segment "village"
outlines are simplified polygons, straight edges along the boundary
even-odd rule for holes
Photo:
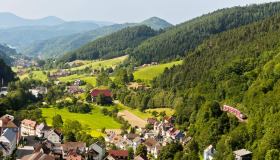
[[[168,144],[173,143],[179,143],[184,145],[191,141],[192,137],[188,136],[187,132],[176,129],[175,122],[175,118],[172,116],[159,119],[152,117],[148,118],[145,123],[136,125],[131,123],[132,129],[126,135],[116,131],[105,131],[104,142],[97,142],[90,144],[78,141],[72,142],[66,141],[65,143],[63,134],[60,129],[55,129],[44,123],[38,123],[28,118],[16,123],[13,115],[5,115],[0,118],[1,131],[0,144],[0,150],[5,158],[14,155],[15,155],[17,159],[28,160],[53,160],[57,159],[74,160],[124,160],[133,159],[137,160],[156,159],[160,153],[162,148]],[[92,97],[92,102],[95,102],[97,97],[101,94],[107,101],[113,101],[111,90],[103,89],[94,89],[90,92]],[[247,117],[238,110],[225,104],[221,110],[232,114],[241,122],[246,122]],[[252,154],[249,150],[242,149],[233,152],[237,160],[250,159]],[[48,92],[47,88],[38,86],[30,89],[28,91],[36,97],[46,94]],[[203,151],[203,160],[211,160],[216,151],[212,145],[210,145]],[[146,155],[136,155],[137,149],[140,147],[144,147],[146,151]],[[73,86],[68,86],[66,92],[73,94],[79,93],[81,91],[73,90]],[[76,80],[73,84],[74,87],[78,87],[81,83],[81,80]],[[1,93],[5,93],[7,92],[4,86]]]

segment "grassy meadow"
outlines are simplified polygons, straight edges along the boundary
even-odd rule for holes
[[[139,79],[148,82],[146,81],[150,81],[154,79],[154,78],[158,76],[162,73],[163,73],[165,68],[169,68],[175,65],[179,65],[182,64],[182,60],[178,61],[176,61],[168,63],[156,65],[152,66],[142,67],[137,70],[134,72],[134,76],[135,80]]]
[[[61,114],[63,121],[67,120],[78,120],[83,126],[87,126],[90,130],[91,135],[96,137],[101,135],[103,134],[99,131],[104,127],[107,129],[118,129],[122,126],[112,118],[108,116],[103,115],[101,112],[101,107],[97,106],[95,106],[92,110],[92,112],[88,114],[74,113],[69,112],[66,108],[61,109],[50,107],[52,108],[41,108],[43,117],[47,118],[46,119],[46,123],[51,126],[52,124],[52,117],[57,114]]]

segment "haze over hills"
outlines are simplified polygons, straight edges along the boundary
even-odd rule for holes
[[[139,23],[134,23],[116,24],[108,26],[101,27],[91,31],[80,33],[64,36],[57,37],[50,39],[42,41],[37,42],[32,44],[26,48],[23,49],[23,54],[31,56],[38,56],[42,58],[57,57],[58,57],[69,51],[74,50],[96,39],[110,34],[129,26],[142,25],[146,25],[156,30],[163,29],[165,29],[172,26],[173,25],[169,23],[162,19],[156,17],[152,17]]]
[[[100,27],[113,24],[114,23],[102,21],[65,21],[56,17],[51,16],[40,19],[36,19],[32,20],[22,18],[10,13],[0,13],[0,22],[1,20],[0,29],[0,43],[3,43],[11,45],[17,48],[17,50],[21,51],[21,49],[26,47],[35,42],[45,40],[56,37],[69,35],[93,30]]]
[[[11,13],[3,12],[1,13],[0,14],[0,19],[1,25],[0,23],[0,28],[9,28],[23,26],[52,26],[61,24],[65,22],[65,21],[59,18],[52,16],[47,17],[39,19],[27,19],[19,17]]]
[[[16,50],[9,47],[9,46],[2,44],[0,44],[0,59],[3,59],[6,64],[11,65],[11,64],[15,58],[16,58],[17,54]]]

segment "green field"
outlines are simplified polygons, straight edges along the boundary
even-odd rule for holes
[[[78,67],[74,67],[69,70],[75,71],[76,70],[81,70],[87,67],[89,67],[93,69],[97,69],[102,67],[105,68],[112,67],[114,68],[115,66],[120,64],[123,63],[124,60],[127,59],[128,56],[121,56],[123,57],[112,58],[114,59],[103,60],[99,61],[101,60],[89,61],[80,61],[85,64],[83,65]]]
[[[18,79],[22,80],[26,78],[30,78],[28,77],[32,76],[32,79],[36,80],[40,80],[44,82],[48,80],[47,75],[42,72],[44,71],[29,71],[32,73],[27,73],[18,77],[20,78]]]
[[[165,68],[169,68],[175,65],[179,65],[182,64],[182,60],[181,60],[179,61],[178,61],[162,64],[151,66],[144,67],[140,68],[134,72],[134,78],[135,80],[139,79],[145,81],[150,81],[154,79],[154,78],[158,76],[162,73],[163,73]]]
[[[52,122],[52,117],[57,114],[60,114],[62,117],[64,121],[68,119],[71,120],[77,120],[83,125],[85,125],[89,127],[91,131],[90,132],[91,135],[96,137],[97,136],[102,135],[101,131],[100,133],[100,128],[101,130],[104,126],[107,129],[118,129],[122,126],[112,118],[108,116],[104,116],[101,112],[101,107],[93,107],[95,108],[91,111],[93,112],[89,114],[69,113],[67,109],[47,108],[42,108],[42,113],[44,118],[45,116],[47,124],[51,126]]]
[[[71,82],[77,80],[75,79],[80,79],[86,82],[87,83],[92,84],[90,85],[95,86],[96,84],[96,77],[94,76],[81,75],[73,74],[75,75],[71,75],[66,77],[57,78],[62,82]]]

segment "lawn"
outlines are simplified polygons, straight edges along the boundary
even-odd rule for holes
[[[90,128],[90,134],[95,137],[101,135],[100,128],[101,130],[104,126],[107,129],[118,129],[122,126],[112,118],[108,116],[104,116],[101,112],[100,113],[101,107],[94,107],[94,108],[90,114],[70,113],[67,109],[47,108],[41,108],[43,116],[44,118],[45,116],[47,124],[51,126],[52,124],[52,117],[57,114],[59,114],[63,117],[62,118],[64,121],[68,119],[71,120],[78,120],[82,125],[87,126]]]
[[[163,73],[165,68],[169,68],[175,65],[179,65],[182,64],[182,60],[180,61],[178,61],[162,64],[152,66],[142,67],[135,71],[134,74],[134,79],[139,79],[145,81],[150,81],[154,79],[154,78],[158,76],[162,73]]]

